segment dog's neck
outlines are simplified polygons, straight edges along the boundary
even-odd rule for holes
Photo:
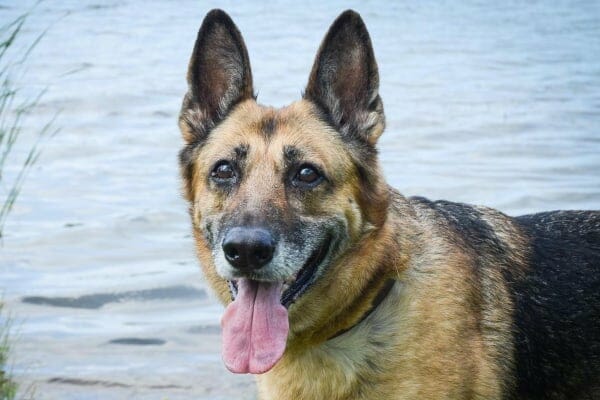
[[[328,340],[331,340],[336,338],[351,330],[365,320],[382,302],[387,296],[393,287],[395,282],[393,279],[389,279],[384,285],[375,297],[372,302],[371,306],[359,319],[356,323],[349,327],[342,329],[331,336]]]

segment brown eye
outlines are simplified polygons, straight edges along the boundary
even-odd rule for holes
[[[227,161],[223,161],[218,163],[211,173],[210,177],[218,182],[226,183],[225,182],[235,179],[236,175],[233,166]]]
[[[323,179],[323,177],[318,170],[314,167],[310,165],[302,165],[298,170],[296,174],[293,179],[293,182],[296,186],[313,187],[319,184]]]

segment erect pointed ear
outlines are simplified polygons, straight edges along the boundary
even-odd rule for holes
[[[364,140],[373,145],[384,130],[384,121],[383,105],[378,93],[379,76],[370,38],[365,25],[359,14],[351,10],[346,10],[334,21],[323,41],[317,54],[309,79],[304,98],[317,104],[327,115],[329,119],[340,132]]]
[[[188,143],[203,140],[214,126],[219,123],[236,104],[243,100],[253,98],[252,77],[247,50],[239,30],[228,15],[223,10],[215,9],[207,14],[200,28],[189,64],[187,79],[189,88],[182,105],[179,121],[183,136]]]

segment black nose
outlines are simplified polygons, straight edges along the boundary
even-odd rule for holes
[[[222,244],[222,248],[226,258],[231,265],[237,269],[247,271],[258,269],[264,266],[272,259],[275,248],[275,241],[270,232],[262,228],[234,227],[229,230],[226,234]]]

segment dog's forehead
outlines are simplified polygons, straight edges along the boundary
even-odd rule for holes
[[[205,148],[207,152],[215,155],[231,153],[242,146],[254,154],[269,155],[275,160],[283,158],[287,149],[295,148],[308,157],[319,158],[325,160],[331,158],[331,149],[343,149],[343,143],[332,127],[322,120],[314,106],[308,102],[301,100],[279,109],[262,106],[253,101],[247,101],[238,105],[222,123],[217,126],[211,134]],[[334,156],[339,159],[339,154]]]

